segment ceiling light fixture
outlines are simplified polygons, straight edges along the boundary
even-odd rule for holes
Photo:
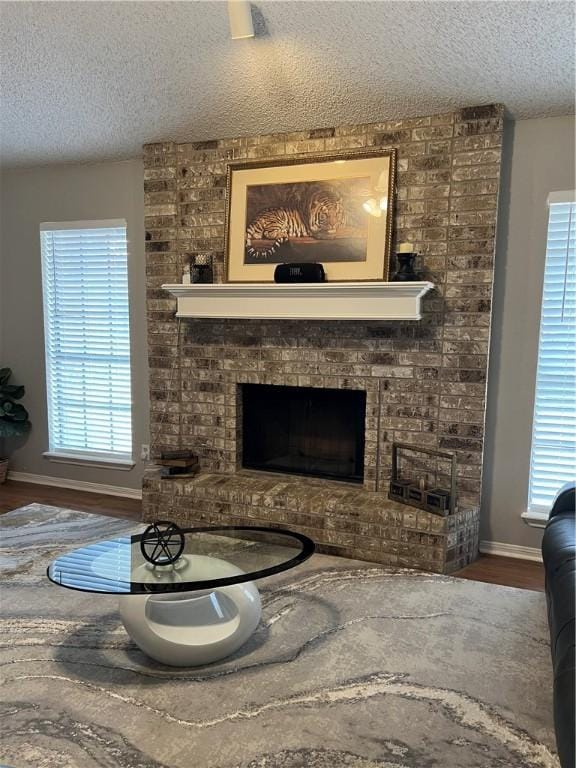
[[[249,0],[228,0],[228,9],[231,39],[240,39],[254,37],[254,32],[251,5]]]

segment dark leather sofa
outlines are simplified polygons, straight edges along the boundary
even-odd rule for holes
[[[542,550],[545,569],[546,589],[554,678],[554,717],[558,752],[562,768],[575,768],[575,639],[576,565],[576,530],[575,526],[576,482],[563,487],[556,497],[543,537]]]

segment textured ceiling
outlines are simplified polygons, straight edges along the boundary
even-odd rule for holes
[[[0,2],[1,130],[3,163],[19,165],[136,157],[143,143],[164,139],[196,140],[407,116],[490,102],[504,102],[515,118],[559,115],[574,112],[574,3],[561,0],[481,0],[446,2],[297,1],[256,0],[257,39],[232,41],[229,37],[226,2],[211,0],[207,2]]]

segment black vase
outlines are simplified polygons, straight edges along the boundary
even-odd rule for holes
[[[414,271],[414,264],[417,254],[413,252],[411,253],[400,253],[396,254],[399,265],[397,272],[392,276],[391,281],[395,282],[410,281],[420,281],[420,275]]]

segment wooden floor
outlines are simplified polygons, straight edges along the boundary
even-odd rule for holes
[[[0,487],[0,515],[34,502],[55,506],[117,517],[139,520],[141,513],[141,502],[137,500],[13,481],[8,481]],[[489,555],[481,555],[474,563],[454,575],[458,577],[478,581],[539,591],[544,590],[544,570],[542,564],[525,560]]]
[[[141,501],[139,500],[86,492],[33,484],[9,480],[0,486],[0,515],[31,503],[37,503],[112,516],[139,520],[141,515]]]
[[[480,554],[479,558],[473,563],[454,575],[461,578],[512,587],[527,589],[537,591],[544,591],[544,569],[541,563],[513,558]]]

